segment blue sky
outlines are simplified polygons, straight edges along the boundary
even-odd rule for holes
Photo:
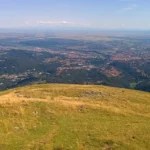
[[[66,26],[77,27],[85,27],[105,29],[150,29],[150,0],[0,0],[0,27],[35,27],[44,26],[48,27],[55,26],[68,27]]]

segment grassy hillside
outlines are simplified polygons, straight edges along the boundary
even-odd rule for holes
[[[72,85],[50,84],[48,85],[36,85],[19,88],[3,92],[0,93],[0,150],[150,150],[150,94],[143,92],[102,86]]]

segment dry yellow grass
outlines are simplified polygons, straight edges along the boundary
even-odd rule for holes
[[[150,116],[150,105],[146,105],[150,103],[150,94],[145,92],[138,91],[132,90],[122,89],[110,87],[101,86],[81,85],[71,85],[51,84],[49,85],[39,85],[29,86],[8,91],[7,94],[5,94],[1,95],[0,100],[0,104],[11,103],[34,102],[34,101],[38,102],[59,103],[60,103],[65,106],[73,107],[82,106],[84,105],[93,108],[99,108],[114,112],[123,114],[130,113],[137,114],[139,115]],[[140,110],[142,113],[140,115]]]
[[[20,150],[24,149],[26,150],[35,149],[39,150],[62,149],[95,149],[107,149],[105,150],[114,149],[139,149],[145,150],[150,148],[150,145],[148,141],[150,138],[150,93],[138,91],[101,86],[85,85],[77,85],[49,84],[45,85],[33,85],[6,91],[0,93],[0,136],[3,139],[0,143],[0,150],[2,146],[4,150],[8,149],[13,150]],[[20,137],[22,133],[25,137]]]

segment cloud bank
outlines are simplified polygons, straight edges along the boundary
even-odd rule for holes
[[[88,27],[91,25],[87,24],[77,23],[65,21],[57,21],[59,22],[51,21],[44,21],[43,20],[34,22],[25,21],[26,26],[27,25],[31,25],[46,26],[73,26],[74,27],[79,26],[84,27]]]

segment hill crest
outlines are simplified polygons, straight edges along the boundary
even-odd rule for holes
[[[50,150],[67,149],[73,150],[80,149],[100,149],[104,150],[113,149],[149,149],[150,145],[148,141],[150,137],[150,93],[132,90],[115,88],[111,87],[90,85],[76,85],[54,84],[46,84],[44,85],[33,85],[9,90],[0,93],[0,140],[0,149],[7,150],[7,149],[14,150],[18,150],[23,149],[27,150],[36,149]]]

